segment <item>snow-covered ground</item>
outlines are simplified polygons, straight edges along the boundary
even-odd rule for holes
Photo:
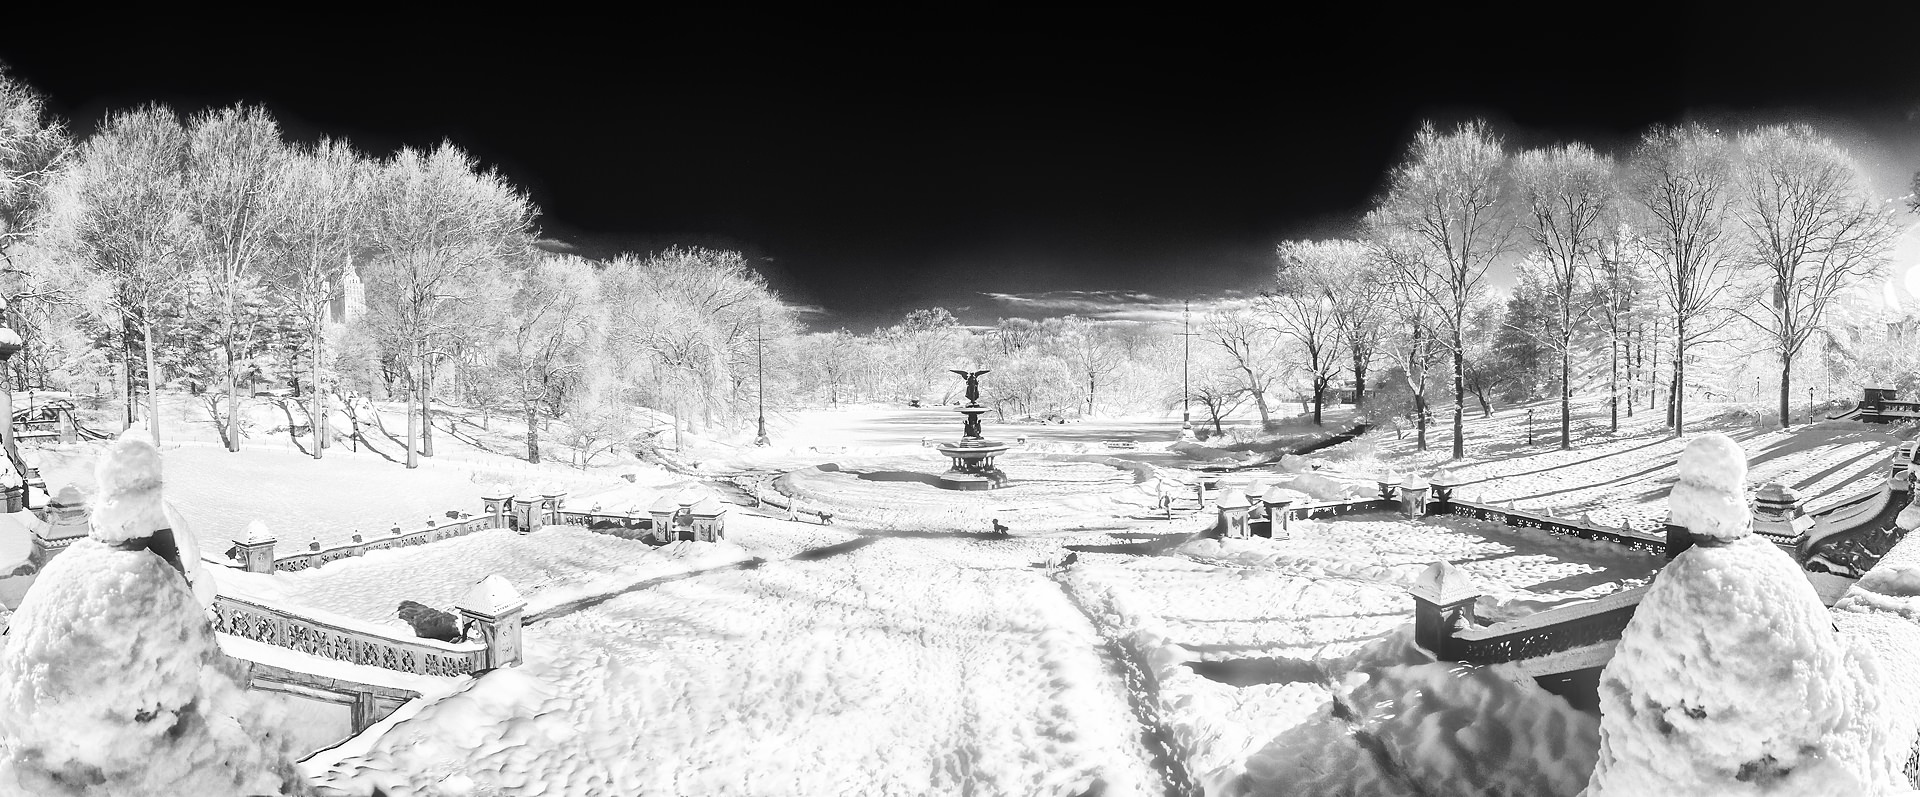
[[[996,462],[1010,480],[1007,486],[992,491],[966,492],[941,489],[934,484],[938,475],[949,467],[949,460],[930,450],[926,453],[852,459],[827,466],[799,469],[777,479],[777,490],[800,499],[802,506],[837,510],[836,516],[881,528],[939,531],[987,531],[996,519],[1018,533],[1089,527],[1116,516],[1145,515],[1155,503],[1157,483],[1146,482],[1134,471],[1096,462],[1051,460],[1016,454],[1004,455]]]
[[[1227,794],[1575,794],[1595,761],[1597,721],[1507,670],[1436,663],[1409,643],[1410,582],[1431,561],[1452,561],[1482,588],[1481,618],[1504,619],[1645,584],[1658,560],[1623,549],[1453,517],[1411,522],[1384,513],[1294,523],[1289,540],[1197,540],[1212,518],[1182,494],[1172,521],[1153,511],[1159,486],[1194,476],[1176,469],[1149,472],[1037,453],[1114,454],[1173,469],[1178,419],[1095,421],[1062,425],[986,424],[989,438],[1029,442],[999,461],[1017,483],[1003,491],[955,494],[926,484],[947,462],[920,442],[958,437],[958,416],[949,409],[862,408],[781,415],[770,448],[692,448],[681,456],[707,474],[777,482],[806,506],[836,512],[831,527],[731,506],[726,543],[656,547],[572,528],[487,532],[271,576],[219,572],[229,592],[405,629],[393,614],[400,599],[448,608],[480,577],[501,574],[530,599],[524,663],[418,705],[308,767],[335,794],[826,794],[1157,794],[1194,784]],[[576,508],[634,506],[695,486],[694,480],[630,463],[587,472],[531,468],[473,445],[454,461],[407,471],[373,454],[336,454],[318,463],[290,451],[186,446],[166,450],[168,490],[214,557],[256,517],[287,542],[344,541],[353,529],[417,525],[450,509],[478,511],[480,493],[497,482],[561,481]],[[1458,467],[1469,499],[1511,500],[1611,522],[1657,516],[1680,446],[1638,417],[1616,438],[1590,428],[1573,453],[1526,445],[1510,409],[1470,431],[1488,435]],[[1879,428],[1826,424],[1786,432],[1743,432],[1757,480],[1783,480],[1817,496],[1878,476],[1889,437]],[[1423,472],[1444,462],[1444,434],[1426,454],[1382,431],[1325,452],[1326,473],[1363,487],[1377,469]],[[1071,550],[1079,561],[1053,579],[1041,564]],[[54,472],[84,473],[78,452],[55,464]],[[982,535],[994,517],[1013,527],[1013,537]],[[1144,682],[1123,673],[1131,660],[1148,671]],[[1134,452],[1107,449],[1105,440],[1132,440]],[[1235,480],[1280,482],[1272,471]]]
[[[1103,630],[1135,647],[1160,670],[1159,702],[1197,777],[1213,793],[1298,794],[1366,794],[1475,793],[1470,784],[1504,780],[1520,793],[1573,794],[1583,785],[1597,747],[1593,720],[1521,678],[1434,662],[1404,641],[1382,641],[1413,619],[1406,587],[1431,561],[1452,561],[1485,589],[1482,613],[1491,620],[1644,584],[1659,561],[1615,546],[1535,535],[1480,521],[1431,518],[1418,523],[1378,514],[1293,524],[1292,540],[1196,540],[1177,549],[1182,556],[1090,562],[1072,569],[1064,581],[1099,618]],[[1540,733],[1476,737],[1457,730],[1491,724],[1514,730],[1540,724]],[[1382,760],[1366,739],[1386,738],[1391,754]],[[1242,673],[1234,683],[1220,681],[1202,671]],[[1350,706],[1371,706],[1380,716],[1354,715]],[[1497,774],[1485,768],[1492,759],[1510,764]],[[1381,708],[1380,700],[1399,701],[1402,711]]]
[[[1463,483],[1457,495],[1468,501],[1515,502],[1522,509],[1551,509],[1565,517],[1589,515],[1595,523],[1656,531],[1665,521],[1664,497],[1675,480],[1674,464],[1687,442],[1709,431],[1729,434],[1745,448],[1752,466],[1747,480],[1753,487],[1775,481],[1797,490],[1811,507],[1863,490],[1884,474],[1900,429],[1851,421],[1817,421],[1781,430],[1735,410],[1692,422],[1686,437],[1673,438],[1663,430],[1660,417],[1644,412],[1622,420],[1620,433],[1609,433],[1601,423],[1595,400],[1582,401],[1575,449],[1558,450],[1557,405],[1547,402],[1506,407],[1485,418],[1475,411],[1467,414],[1468,457],[1450,461],[1451,433],[1438,424],[1429,430],[1429,451],[1417,451],[1412,434],[1378,431],[1320,453],[1337,470],[1359,474],[1383,472],[1429,473],[1444,467]],[[1533,443],[1528,445],[1528,410],[1534,410]]]
[[[372,454],[335,450],[319,461],[292,451],[248,447],[236,453],[208,445],[174,445],[163,448],[165,494],[194,528],[205,556],[219,559],[252,521],[261,520],[278,537],[280,554],[305,548],[312,540],[324,546],[348,543],[356,530],[371,538],[398,526],[407,531],[423,528],[428,518],[445,519],[445,511],[481,512],[480,495],[501,482],[515,488],[550,483],[580,494],[626,483],[610,474],[559,469],[503,468],[505,462],[477,465],[435,462],[412,471]],[[37,465],[52,492],[71,482],[89,497],[93,490],[93,465],[104,443],[83,443],[67,446],[51,445],[27,450],[27,457]]]
[[[475,793],[590,794],[1083,794],[1099,782],[1110,796],[1164,791],[1096,632],[1056,586],[1027,561],[1051,547],[1037,542],[880,537],[832,555],[677,581],[529,626],[526,665],[486,676],[471,689],[394,726],[365,754],[333,765],[320,781],[348,794],[431,794],[470,784]]]

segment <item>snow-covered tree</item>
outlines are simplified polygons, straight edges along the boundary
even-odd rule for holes
[[[1793,363],[1809,342],[1829,327],[1828,314],[1844,292],[1885,274],[1887,258],[1900,231],[1887,204],[1874,196],[1868,179],[1846,149],[1805,125],[1768,126],[1741,135],[1735,218],[1745,233],[1743,264],[1761,276],[1738,312],[1768,334],[1780,367],[1778,410],[1782,426],[1789,425]]]
[[[369,241],[375,253],[365,274],[370,327],[402,370],[408,403],[407,466],[417,467],[419,454],[431,456],[430,383],[433,368],[456,349],[453,342],[467,338],[485,319],[481,306],[494,281],[489,276],[504,263],[526,251],[535,209],[525,195],[494,170],[481,171],[476,160],[453,145],[444,143],[428,153],[406,147],[383,165],[371,183]]]
[[[242,409],[241,374],[250,367],[245,351],[256,346],[256,325],[245,323],[249,294],[269,286],[259,280],[261,269],[269,262],[276,235],[284,221],[284,185],[288,170],[288,151],[277,124],[262,107],[236,106],[200,114],[189,123],[184,201],[195,228],[195,282],[222,323],[208,328],[220,352],[226,410],[222,436],[230,452],[240,450]]]
[[[1454,386],[1453,457],[1464,457],[1465,337],[1470,308],[1483,290],[1488,269],[1510,246],[1514,224],[1504,200],[1507,168],[1502,143],[1485,122],[1476,120],[1445,134],[1430,123],[1421,128],[1403,161],[1389,174],[1387,191],[1366,219],[1381,238],[1400,240],[1375,248],[1382,261],[1391,267],[1403,289],[1431,308],[1429,322],[1438,342],[1451,354]]]
[[[1350,286],[1343,275],[1362,270],[1370,258],[1363,247],[1348,241],[1291,241],[1280,244],[1277,251],[1279,261],[1272,290],[1257,305],[1273,318],[1281,333],[1293,339],[1304,358],[1305,375],[1309,378],[1315,425],[1321,424],[1325,394],[1331,383],[1343,368],[1344,347],[1351,339],[1345,330],[1355,309],[1337,309],[1334,290]],[[1358,355],[1353,358],[1356,378],[1364,378],[1364,368]]]
[[[134,330],[141,337],[148,391],[148,428],[157,445],[161,426],[153,387],[160,384],[156,353],[157,326],[184,286],[193,234],[184,190],[188,147],[186,132],[171,109],[153,105],[110,115],[99,132],[86,141],[68,174],[57,183],[51,232],[59,249],[85,264],[94,279],[88,289],[88,303],[97,309],[111,338],[120,340],[121,366],[118,371],[127,420],[130,424],[134,405],[131,353]]]
[[[1225,308],[1210,315],[1201,326],[1202,339],[1225,354],[1227,367],[1237,375],[1248,396],[1252,398],[1265,430],[1272,424],[1269,396],[1277,376],[1280,338],[1269,325],[1264,324],[1249,310],[1242,308]]]
[[[342,274],[357,252],[366,229],[365,201],[368,195],[369,165],[343,140],[327,139],[295,152],[285,184],[285,221],[275,233],[276,258],[271,270],[289,309],[304,322],[309,372],[306,382],[313,457],[321,458],[327,445],[326,388],[329,358],[325,350],[328,308],[341,287]]]
[[[0,260],[9,269],[16,268],[8,254],[14,245],[28,240],[45,214],[48,194],[58,173],[74,145],[63,123],[48,112],[41,95],[11,75],[4,63],[0,63]]]
[[[1666,325],[1672,336],[1670,422],[1676,435],[1684,434],[1686,378],[1689,348],[1708,341],[1727,324],[1727,291],[1736,267],[1728,217],[1734,190],[1730,147],[1724,135],[1696,124],[1674,127],[1656,127],[1644,136],[1628,160],[1626,183],[1628,194],[1645,212],[1646,243],[1657,257],[1653,271],[1661,298],[1667,309]]]
[[[1520,225],[1530,239],[1560,315],[1553,343],[1560,364],[1560,448],[1571,449],[1574,322],[1590,309],[1586,302],[1599,252],[1606,211],[1613,198],[1612,161],[1583,144],[1576,143],[1522,152],[1515,156],[1512,171],[1523,210]]]

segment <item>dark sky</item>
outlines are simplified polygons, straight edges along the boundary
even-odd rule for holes
[[[1518,145],[1578,137],[1603,146],[1629,140],[1647,124],[1695,115],[1748,118],[1812,112],[1845,131],[1889,175],[1920,170],[1920,72],[1909,25],[1824,4],[1817,20],[1679,9],[1662,18],[1629,19],[1599,3],[1567,6],[1590,19],[1543,18],[1532,31],[1492,24],[1540,16],[1538,3],[1511,10],[1450,8],[1444,17],[1412,20],[1369,5],[1338,21],[1321,16],[1168,19],[1116,10],[983,12],[948,6],[922,17],[690,16],[549,20],[537,12],[467,21],[375,19],[328,22],[329,10],[266,30],[229,30],[189,16],[137,21],[120,32],[81,25],[54,37],[0,33],[0,56],[84,132],[108,109],[159,99],[187,111],[239,101],[266,103],[294,136],[344,135],[372,153],[452,139],[527,188],[543,211],[543,230],[595,253],[690,241],[748,250],[785,294],[858,329],[933,303],[993,312],[975,292],[1138,291],[1178,298],[1258,285],[1276,240],[1348,231],[1420,119],[1490,115]]]

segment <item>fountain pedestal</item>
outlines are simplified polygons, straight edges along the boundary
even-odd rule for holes
[[[963,437],[958,442],[938,444],[934,447],[952,460],[952,466],[939,477],[938,486],[943,489],[960,490],[985,490],[998,488],[1007,484],[1008,476],[994,465],[994,458],[1009,449],[1009,444],[985,439],[981,432],[980,415],[987,412],[988,408],[978,405],[973,379],[969,379],[969,404],[958,409],[966,416]]]

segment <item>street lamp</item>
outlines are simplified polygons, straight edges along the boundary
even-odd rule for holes
[[[1183,356],[1182,387],[1182,422],[1180,440],[1191,441],[1196,439],[1190,420],[1190,398],[1189,375],[1192,334],[1190,320],[1190,301],[1183,301],[1183,330],[1182,334],[1184,347]]]
[[[1527,444],[1532,445],[1534,441],[1534,416],[1535,412],[1532,408],[1527,411],[1527,425],[1528,429],[1527,438]]]

